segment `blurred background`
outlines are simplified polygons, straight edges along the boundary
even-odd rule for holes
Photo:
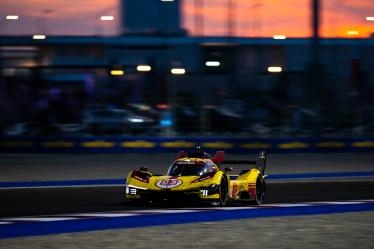
[[[44,137],[139,136],[168,137],[191,136],[200,137],[217,136],[271,138],[284,137],[369,137],[374,135],[374,2],[370,0],[141,0],[84,0],[74,1],[42,0],[38,1],[24,0],[14,1],[2,0],[0,4],[0,131],[1,137]]]

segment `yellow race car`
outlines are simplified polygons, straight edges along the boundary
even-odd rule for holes
[[[259,157],[256,161],[236,160],[225,160],[225,155],[224,151],[217,151],[214,157],[205,152],[198,146],[196,150],[188,153],[182,151],[178,153],[177,158],[171,165],[166,175],[157,175],[153,173],[145,167],[140,167],[139,169],[131,171],[128,176],[125,188],[126,199],[131,202],[136,203],[148,203],[162,201],[175,201],[179,203],[182,201],[198,201],[207,202],[214,205],[224,206],[230,201],[240,201],[252,203],[258,205],[264,201],[266,194],[266,183],[264,174],[266,166],[266,155],[264,151],[260,153]],[[228,175],[229,171],[233,171],[233,167],[226,167],[222,169],[223,165],[233,165],[238,164],[247,165],[246,169],[240,171],[239,175]]]

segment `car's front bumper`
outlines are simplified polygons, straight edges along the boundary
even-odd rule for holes
[[[210,202],[215,201],[219,199],[219,194],[210,194],[198,188],[195,189],[181,190],[178,191],[169,189],[161,190],[152,190],[144,189],[133,187],[126,186],[126,192],[125,190],[126,199],[130,200],[147,201],[179,201],[183,202],[184,201],[188,202],[195,201],[206,201]]]

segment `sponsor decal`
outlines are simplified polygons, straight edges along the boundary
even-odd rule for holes
[[[156,184],[157,187],[165,189],[169,189],[174,188],[180,186],[183,182],[182,180],[173,178],[169,178],[171,179],[165,179],[157,181]]]
[[[232,190],[232,198],[236,199],[237,191],[237,184],[235,183],[233,183]]]
[[[146,183],[150,181],[146,179],[144,179],[136,175],[135,175],[132,177],[142,182],[146,182]]]
[[[138,180],[142,182],[149,183],[149,177],[152,175],[146,172],[138,171],[132,171],[131,173],[131,177]]]
[[[249,192],[250,193],[251,199],[257,200],[256,199],[256,188],[254,187],[255,188],[251,188]]]
[[[256,199],[256,184],[254,183],[248,183],[248,191],[250,195],[251,199]]]
[[[198,163],[196,161],[186,160],[181,161],[183,160],[179,161],[177,161],[176,164],[181,165],[194,165]]]
[[[214,173],[209,173],[199,178],[192,181],[192,183],[200,182],[206,180],[213,178],[216,172],[212,172]]]

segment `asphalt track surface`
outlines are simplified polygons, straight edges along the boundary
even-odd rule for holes
[[[154,155],[143,157],[136,155],[0,155],[0,238],[0,248],[49,248],[53,247],[68,248],[119,248],[125,246],[133,248],[146,248],[170,245],[176,248],[226,248],[233,245],[235,237],[235,248],[248,248],[248,241],[260,248],[272,248],[276,242],[278,248],[354,248],[356,244],[361,248],[373,248],[374,172],[374,154],[311,154],[269,155],[268,172],[269,176],[267,205],[259,207],[241,206],[241,204],[232,204],[224,210],[217,208],[202,208],[206,211],[194,210],[194,206],[164,204],[144,207],[131,206],[124,201],[124,187],[119,185],[129,171],[138,165],[151,165],[156,172],[164,172],[173,155]],[[208,239],[205,246],[195,240],[202,234],[216,239],[215,243]],[[115,180],[112,186],[100,185],[108,180]],[[235,159],[248,159],[248,155],[235,155]],[[92,185],[82,186],[77,185],[86,181]],[[176,236],[181,244],[174,245]],[[213,222],[218,231],[211,229]],[[53,186],[54,183],[70,186]]]
[[[124,201],[124,188],[121,186],[100,186],[96,187],[75,187],[41,188],[0,189],[0,198],[2,205],[0,205],[0,217],[12,217],[42,215],[67,214],[72,213],[135,210],[155,208],[155,205],[144,207],[132,206]],[[328,201],[360,199],[374,199],[374,181],[362,179],[356,179],[352,180],[300,181],[282,182],[272,182],[268,183],[268,195],[266,203],[285,203],[315,201]],[[156,207],[170,207],[170,204],[161,204]],[[233,205],[239,205],[234,203]]]
[[[0,159],[0,183],[8,182],[86,179],[122,179],[137,165],[146,165],[157,172],[163,172],[174,158],[175,154],[151,154],[147,155],[137,154],[1,154]],[[143,209],[148,207],[133,207],[124,202],[124,191],[123,186],[91,186],[87,187],[71,186],[70,187],[40,188],[0,189],[0,217],[11,217],[35,215],[47,215],[68,213],[108,211],[117,211]],[[348,177],[337,179],[325,178],[321,180],[308,179],[290,180],[285,179],[280,182],[268,182],[268,194],[267,203],[284,203],[314,201],[330,201],[339,200],[374,199],[374,182],[373,177]],[[288,175],[297,173],[346,172],[352,171],[361,172],[374,172],[374,155],[370,153],[362,154],[347,154],[274,154],[268,155],[268,164],[267,173],[271,176],[282,174]],[[256,158],[257,155],[234,154],[226,156],[232,159],[245,159]]]
[[[145,156],[139,156],[139,154],[13,154],[1,154],[0,159],[0,183],[9,182],[90,179],[122,179],[137,165],[152,165],[151,169],[157,172],[163,172],[174,158],[175,154],[153,154]],[[123,186],[91,186],[87,187],[71,186],[70,187],[5,189],[0,188],[0,217],[14,217],[36,215],[45,215],[86,212],[101,212],[146,209],[150,207],[133,207],[124,202],[124,191]],[[286,179],[279,182],[268,182],[268,194],[267,203],[287,203],[296,202],[370,199],[374,199],[374,178],[350,177],[340,179],[323,178],[324,180],[303,179],[295,181]],[[370,153],[362,154],[354,154],[344,153],[342,154],[276,154],[268,155],[268,168],[267,173],[271,176],[282,174],[332,172],[374,172],[374,155]],[[256,158],[257,155],[246,155],[237,154],[231,155],[231,159],[243,159]]]

